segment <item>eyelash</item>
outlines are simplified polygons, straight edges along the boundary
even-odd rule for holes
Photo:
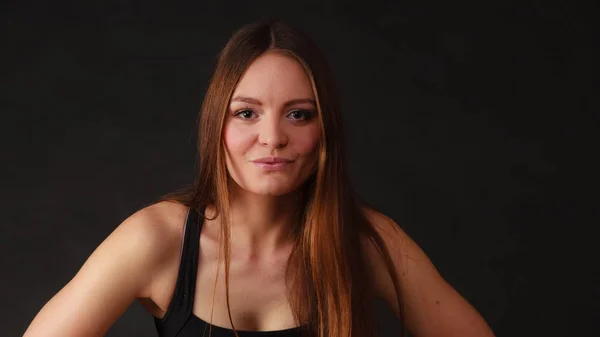
[[[310,120],[313,116],[313,114],[311,111],[303,109],[293,109],[288,115],[295,113],[302,113],[306,116],[302,119],[294,119],[292,120],[299,121],[306,121]],[[236,111],[233,115],[233,116],[237,117],[241,115],[243,113],[249,111],[255,114],[255,112],[251,109],[247,108]],[[240,118],[245,120],[249,120],[251,118],[247,118],[241,117]]]

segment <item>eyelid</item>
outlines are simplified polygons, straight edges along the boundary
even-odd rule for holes
[[[232,115],[232,116],[237,117],[241,114],[241,112],[247,111],[251,111],[253,114],[257,116],[258,115],[256,111],[253,109],[249,107],[245,107],[245,108],[238,109],[233,112]],[[251,118],[241,118],[247,120]]]
[[[312,114],[313,114],[316,112],[311,109],[305,108],[292,108],[294,109],[290,109],[289,113],[296,112],[298,111],[307,113]]]
[[[249,110],[249,111],[256,112],[253,109],[249,108],[239,108],[241,109],[237,109],[233,111],[233,114],[237,114],[241,112]]]
[[[311,119],[315,116],[315,112],[309,109],[297,108],[296,109],[292,109],[286,116],[286,117],[290,115],[295,112],[301,112],[305,114],[305,117],[302,119],[295,119],[293,120],[302,121],[307,121]]]
[[[300,112],[305,114],[305,118],[296,120],[299,121],[306,121],[314,117],[316,112],[310,109],[304,108],[292,108],[286,115],[285,114],[286,118],[291,114],[296,112]],[[254,109],[250,107],[246,107],[235,110],[232,114],[232,116],[237,117],[243,112],[245,111],[249,111],[253,113],[254,115],[258,117],[258,114],[255,109]],[[249,118],[243,118],[241,119],[247,120],[251,119]]]

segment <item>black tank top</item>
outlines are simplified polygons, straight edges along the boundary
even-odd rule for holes
[[[212,325],[193,314],[193,310],[199,251],[199,241],[202,223],[200,213],[194,209],[190,209],[186,221],[178,275],[173,297],[165,315],[161,318],[154,318],[155,325],[159,337],[196,337],[209,336],[209,329],[211,337],[228,337],[235,336],[232,329]],[[389,307],[381,299],[373,303],[379,327],[379,336],[401,336],[401,331],[397,319]],[[270,331],[251,331],[237,330],[239,337],[301,337],[305,331],[301,326],[289,329]]]

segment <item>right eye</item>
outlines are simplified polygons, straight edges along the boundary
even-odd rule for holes
[[[255,115],[254,111],[253,111],[249,109],[243,109],[236,112],[235,112],[233,116],[238,116],[243,119],[250,119]]]

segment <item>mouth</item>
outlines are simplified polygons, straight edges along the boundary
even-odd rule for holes
[[[293,161],[291,160],[286,158],[280,157],[263,157],[265,158],[261,158],[253,160],[250,162],[257,163],[273,164],[280,163],[290,163]]]
[[[271,171],[279,171],[284,169],[288,167],[294,161],[289,159],[280,157],[265,157],[261,158],[250,161],[258,167],[264,170]]]

